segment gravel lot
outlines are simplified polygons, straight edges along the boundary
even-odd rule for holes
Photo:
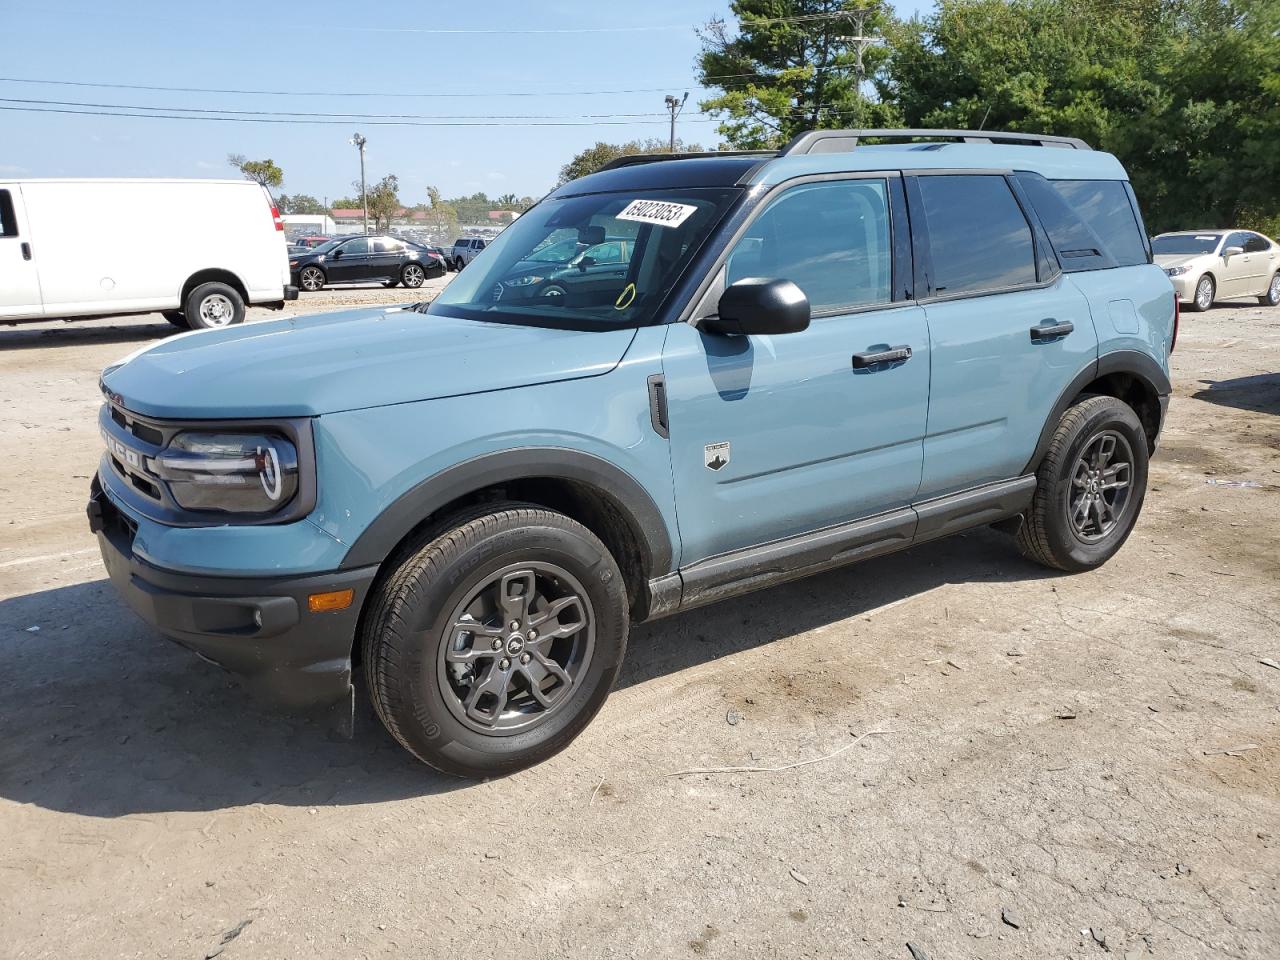
[[[620,686],[590,729],[562,756],[506,780],[477,784],[441,779],[403,754],[360,704],[354,742],[331,742],[318,726],[261,709],[222,672],[152,634],[124,608],[104,579],[82,508],[98,454],[96,377],[102,366],[168,330],[148,319],[0,329],[0,501],[5,502],[0,549],[0,956],[21,957],[710,956],[909,958],[908,941],[930,958],[1276,958],[1280,945],[1280,311],[1248,306],[1186,316],[1174,363],[1176,395],[1142,519],[1124,551],[1101,572],[1058,577],[1020,560],[1003,536],[984,530],[636,629]],[[308,295],[289,312],[422,298],[401,290],[343,290]],[[773,766],[826,757],[782,772],[676,775],[691,766]]]

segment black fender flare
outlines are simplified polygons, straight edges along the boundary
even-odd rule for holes
[[[1140,380],[1164,402],[1171,392],[1172,386],[1167,374],[1150,355],[1136,350],[1118,350],[1103,355],[1080,371],[1059,395],[1045,423],[1033,454],[1023,471],[1023,475],[1035,473],[1046,452],[1059,423],[1074,399],[1091,382],[1107,375],[1118,373],[1128,374]]]
[[[595,455],[564,447],[532,447],[495,452],[463,461],[419,482],[390,504],[355,540],[341,564],[341,570],[380,564],[404,537],[423,521],[453,501],[484,488],[509,481],[539,478],[576,481],[603,495],[630,522],[639,540],[647,576],[654,577],[670,572],[673,554],[670,537],[661,513],[648,491],[626,471]]]

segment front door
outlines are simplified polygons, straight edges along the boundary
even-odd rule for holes
[[[20,186],[0,184],[0,317],[27,317],[40,315],[44,313],[35,259],[35,252],[26,220]]]
[[[399,279],[402,264],[407,261],[404,242],[390,238],[381,237],[370,240],[372,246],[367,277],[373,279],[382,280]]]
[[[344,243],[327,258],[326,273],[330,282],[354,282],[368,279],[370,270],[370,246],[368,238],[358,237]]]
[[[1230,234],[1223,243],[1222,251],[1222,264],[1218,271],[1219,275],[1217,294],[1219,300],[1243,296],[1251,292],[1250,281],[1253,255],[1245,251],[1249,234],[1238,231]],[[1227,251],[1233,247],[1236,252],[1228,255]]]
[[[931,341],[932,378],[920,497],[921,501],[1019,475],[1031,458],[1051,410],[1072,379],[1096,359],[1098,341],[1087,299],[1059,269],[1048,248],[1038,251],[1028,219],[1003,175],[917,175],[907,178],[912,221],[917,233],[923,278],[917,289],[925,304]]]
[[[924,311],[912,302],[894,302],[890,185],[900,190],[897,179],[880,176],[809,183],[786,188],[763,208],[731,250],[724,264],[726,284],[748,277],[789,278],[807,294],[814,315],[807,331],[778,336],[727,336],[702,332],[691,324],[673,324],[668,333],[663,356],[682,566],[716,555],[902,507],[911,502],[920,480],[930,374],[929,344]],[[910,359],[856,366],[855,358],[899,347],[910,348]]]

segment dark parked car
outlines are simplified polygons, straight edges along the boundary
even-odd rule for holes
[[[381,236],[357,236],[332,240],[312,250],[308,254],[289,258],[292,281],[304,291],[317,291],[332,283],[356,283],[381,282],[388,286],[403,285],[410,288],[420,287],[426,279],[443,275],[446,265],[421,248],[393,237]]]

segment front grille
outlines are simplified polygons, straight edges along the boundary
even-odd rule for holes
[[[154,426],[141,422],[126,410],[112,403],[109,407],[109,418],[100,421],[104,442],[107,448],[109,462],[116,476],[148,500],[157,504],[163,504],[165,499],[159,479],[154,470],[154,459],[167,440],[165,434]]]

